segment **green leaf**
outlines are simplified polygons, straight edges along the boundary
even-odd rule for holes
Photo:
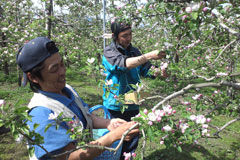
[[[106,92],[105,97],[108,98],[108,97],[110,93],[111,92]]]
[[[178,146],[177,149],[179,152],[182,152],[182,150],[181,146]]]
[[[36,128],[41,124],[34,123],[34,130],[36,130]]]
[[[61,112],[58,116],[59,119],[63,114],[63,112]]]
[[[154,141],[154,138],[153,133],[151,127],[148,127],[147,131],[147,135],[151,141]]]
[[[31,158],[34,154],[34,147],[29,147],[28,150],[30,156]]]
[[[57,131],[59,129],[59,125],[57,124],[55,128],[56,128]]]
[[[30,108],[26,107],[20,107],[16,109],[15,112],[16,113],[21,113],[26,111]]]
[[[45,133],[48,129],[49,128],[53,125],[51,123],[49,124],[45,127],[44,131]]]
[[[192,12],[192,14],[191,14],[194,20],[196,20],[198,17],[198,12]]]

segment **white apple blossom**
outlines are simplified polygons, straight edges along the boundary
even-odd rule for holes
[[[113,83],[112,79],[108,80],[106,80],[106,85],[112,85]]]
[[[228,76],[228,74],[226,73],[220,72],[215,75],[218,77]]]
[[[17,138],[15,139],[17,144],[19,144],[23,141],[24,137],[22,134],[19,134]]]
[[[189,129],[189,127],[188,123],[181,123],[180,126],[180,128],[186,130],[188,127]]]
[[[203,129],[202,131],[202,135],[206,134],[208,131],[207,129]]]
[[[165,63],[161,63],[161,68],[160,66],[161,70],[165,70],[168,66],[168,63],[166,61]]]
[[[2,106],[5,102],[3,99],[0,99],[0,106]]]
[[[8,30],[8,28],[4,27],[2,29],[3,32]]]
[[[185,12],[190,13],[192,13],[192,8],[190,7],[186,7]]]
[[[191,115],[190,118],[190,120],[194,121],[198,118],[194,115]]]
[[[159,117],[165,116],[165,114],[166,114],[164,110],[159,110],[159,109],[155,111],[156,116]]]
[[[163,130],[167,132],[169,132],[173,129],[168,125],[167,125],[163,127]]]
[[[50,113],[48,119],[51,120],[55,120],[58,116],[58,115],[55,111],[54,113]]]
[[[128,153],[124,152],[123,154],[125,158],[123,159],[127,160],[130,160],[131,156],[131,152]]]
[[[208,124],[202,124],[202,128],[206,128],[204,129],[208,128]]]
[[[181,102],[181,104],[186,105],[191,105],[191,103],[186,101],[182,101],[184,102]]]
[[[157,117],[154,113],[150,112],[152,113],[148,113],[148,119],[151,121],[156,121],[157,119]]]
[[[201,5],[200,3],[197,3],[192,6],[192,11],[198,11]]]
[[[204,124],[206,122],[206,118],[202,115],[198,115],[196,119],[196,123],[199,124]]]
[[[165,106],[163,106],[163,110],[167,113],[172,113],[172,107],[169,105]]]
[[[193,95],[192,99],[197,100],[198,100],[204,95],[200,94],[198,94],[194,96]]]
[[[91,65],[95,60],[95,58],[93,56],[92,58],[88,58],[87,60]]]

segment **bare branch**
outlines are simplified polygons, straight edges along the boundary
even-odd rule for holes
[[[139,104],[142,104],[144,101],[158,98],[164,99],[165,98],[159,95],[155,95],[157,96],[147,97],[145,99],[141,99],[139,102]]]
[[[144,130],[142,129],[143,142],[142,147],[141,157],[143,160],[144,156],[145,149],[146,143],[146,136]]]
[[[179,91],[176,92],[168,96],[160,102],[153,107],[153,110],[156,110],[159,106],[172,99],[187,92],[188,90],[196,88],[212,87],[216,87],[216,88],[224,86],[229,86],[233,87],[233,88],[238,90],[240,89],[240,85],[236,83],[231,82],[227,82],[213,83],[209,83],[211,82],[207,83],[193,84],[190,84],[185,87]]]
[[[219,54],[213,63],[214,65],[216,63],[218,59],[226,49],[234,43],[237,42],[237,39],[234,40],[224,47],[224,48]]]
[[[213,134],[216,136],[218,136],[219,133],[228,126],[235,122],[240,120],[240,117],[237,118],[232,120],[228,122],[220,128],[217,129],[219,130],[215,133]]]
[[[215,79],[216,77],[215,76],[210,78],[205,77],[200,75],[195,76],[198,78],[202,78],[203,79],[206,81],[211,81]]]

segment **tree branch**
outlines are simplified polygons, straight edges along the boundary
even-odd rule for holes
[[[219,130],[215,133],[214,132],[214,136],[220,136],[218,134],[224,129],[228,126],[235,122],[240,120],[240,117],[237,118],[232,120],[228,122],[220,128],[216,128]]]
[[[238,83],[226,82],[221,82],[219,83],[206,83],[194,84],[190,84],[185,87],[179,91],[176,92],[168,96],[160,102],[153,107],[153,110],[156,110],[159,106],[172,99],[187,92],[189,90],[195,88],[213,87],[217,87],[216,88],[224,86],[229,86],[233,87],[233,88],[238,90],[240,89],[240,85]]]

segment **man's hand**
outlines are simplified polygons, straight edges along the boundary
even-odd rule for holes
[[[166,54],[164,51],[155,50],[150,52],[149,52],[145,54],[144,54],[147,59],[150,60],[156,60],[160,59],[165,58]]]
[[[115,129],[121,125],[125,123],[126,123],[126,121],[122,119],[118,118],[114,118],[113,120],[112,118],[107,126],[107,128],[110,132],[111,131]]]
[[[122,135],[131,127],[137,123],[133,121],[129,122],[126,122],[122,125],[121,125],[114,130],[113,129],[114,135],[114,137],[115,135],[117,139],[121,139]],[[135,128],[130,131],[127,135],[124,140],[127,141],[131,140],[134,137],[139,134],[139,130],[138,127],[140,126],[136,126]]]

